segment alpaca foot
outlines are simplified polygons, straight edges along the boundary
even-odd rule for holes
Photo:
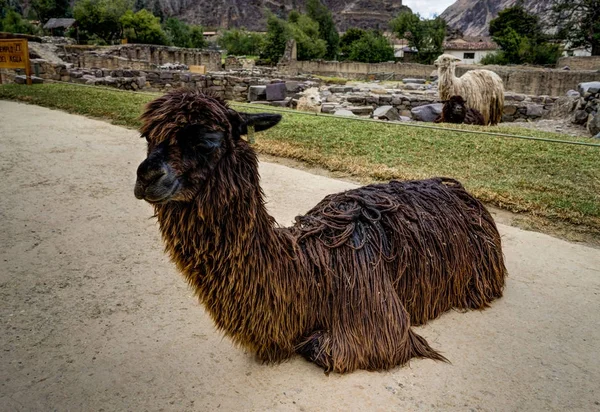
[[[301,342],[297,347],[296,352],[309,361],[314,363],[323,368],[327,374],[333,370],[333,363],[330,346],[330,338],[327,332],[321,331],[315,331]]]

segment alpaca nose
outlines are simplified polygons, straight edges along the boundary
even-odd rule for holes
[[[145,193],[147,188],[160,180],[163,176],[167,175],[169,171],[167,165],[163,163],[157,167],[150,162],[145,161],[138,167],[137,174],[137,179],[134,190],[135,197],[139,199],[144,199]]]

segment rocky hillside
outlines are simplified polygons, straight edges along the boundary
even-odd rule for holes
[[[160,1],[160,7],[165,15],[178,17],[190,23],[200,24],[208,28],[225,27],[244,27],[250,30],[260,31],[265,30],[265,21],[264,10],[268,9],[277,15],[284,16],[292,9],[303,11],[306,0],[148,0],[150,10],[155,10],[154,1]],[[401,0],[322,0],[332,11],[339,30],[343,31],[350,27],[387,29],[389,21],[402,10],[406,9]]]
[[[490,21],[498,16],[499,11],[515,5],[519,0],[457,0],[454,4],[447,8],[441,15],[452,29],[459,30],[465,35],[470,36],[489,36],[488,30]],[[548,24],[549,13],[548,12],[551,2],[547,0],[524,0],[524,6],[526,10],[541,17],[543,23]]]

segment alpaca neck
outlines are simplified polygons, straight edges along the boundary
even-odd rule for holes
[[[273,248],[280,244],[275,228],[275,221],[268,213],[264,205],[263,193],[260,187],[257,161],[255,155],[250,150],[237,148],[235,155],[222,160],[213,171],[210,178],[201,192],[192,202],[167,204],[157,206],[157,215],[163,237],[170,255],[192,284],[200,287],[202,282],[210,281],[210,276],[227,275],[226,271],[237,271],[251,263],[252,255],[262,248]]]
[[[438,81],[440,94],[441,99],[448,100],[452,96],[458,94],[454,91],[458,87],[459,79],[455,75],[455,67],[453,64],[447,67],[440,68],[438,73],[439,77]]]

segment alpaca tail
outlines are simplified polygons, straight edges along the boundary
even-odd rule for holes
[[[412,331],[412,329],[409,329],[409,340],[411,353],[411,357],[423,358],[427,358],[448,363],[450,363],[450,361],[438,352],[429,346],[427,342],[424,338]]]

